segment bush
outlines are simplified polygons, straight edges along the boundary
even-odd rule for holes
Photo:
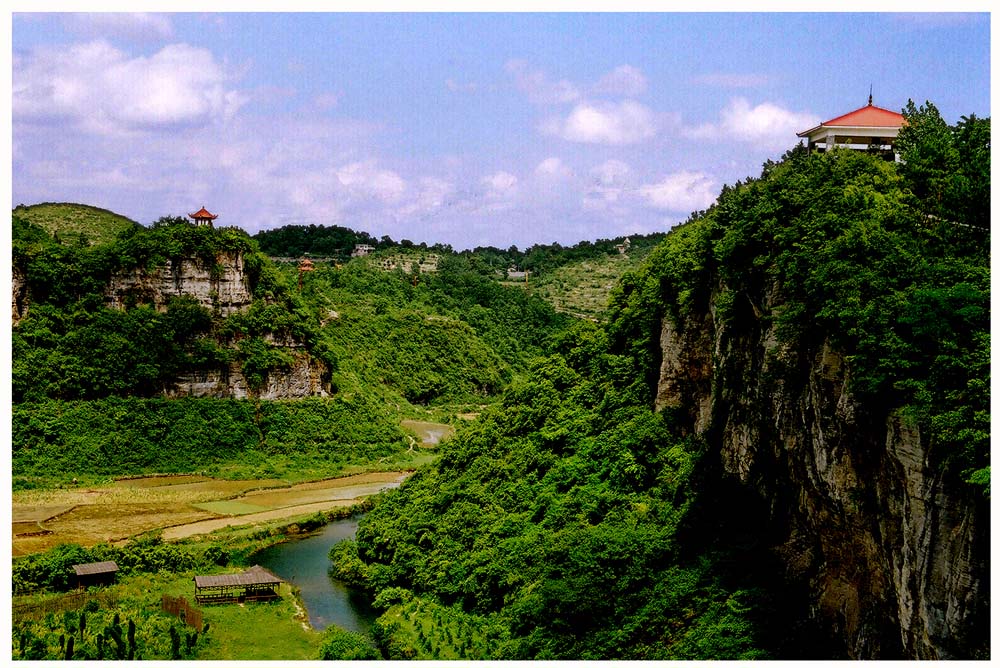
[[[370,644],[364,636],[344,630],[336,626],[329,626],[324,633],[319,656],[320,660],[377,660],[382,658],[376,648]]]

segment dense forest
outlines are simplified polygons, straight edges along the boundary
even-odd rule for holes
[[[529,271],[533,273],[545,273],[570,263],[618,254],[617,247],[625,241],[625,237],[580,242],[567,248],[558,243],[533,245],[522,251],[515,246],[504,249],[482,246],[455,252],[450,245],[418,243],[405,239],[395,242],[387,235],[377,239],[369,234],[338,226],[312,225],[289,225],[257,233],[253,238],[257,241],[262,252],[274,257],[296,257],[311,256],[347,262],[356,244],[367,244],[378,250],[397,249],[458,256],[465,259],[471,268],[487,275],[513,268],[519,271]],[[664,239],[664,233],[628,236],[630,249],[643,254]]]

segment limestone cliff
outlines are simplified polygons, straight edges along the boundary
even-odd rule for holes
[[[769,510],[770,548],[781,558],[788,581],[807,585],[809,614],[849,658],[979,659],[989,654],[988,503],[966,484],[944,472],[942,453],[936,452],[918,426],[899,410],[861,404],[848,389],[851,369],[845,358],[826,341],[782,343],[765,314],[781,303],[781,288],[771,284],[756,303],[746,300],[726,319],[717,314],[714,296],[688,316],[663,319],[660,342],[661,362],[656,404],[658,409],[671,408],[688,430],[705,436],[726,474],[760,496]]]
[[[26,314],[28,306],[27,284],[26,277],[23,270],[16,265],[12,267],[12,325],[17,325]]]
[[[218,254],[214,263],[207,263],[198,258],[185,258],[175,261],[168,260],[165,264],[152,270],[138,268],[113,274],[105,293],[106,304],[112,308],[121,308],[130,303],[149,303],[163,310],[171,297],[185,295],[195,297],[200,304],[223,317],[250,307],[253,298],[244,269],[244,259],[242,253],[224,252]]]
[[[135,269],[114,273],[105,291],[106,304],[111,308],[123,308],[130,304],[151,304],[164,311],[172,296],[191,296],[217,316],[224,317],[247,310],[254,300],[245,268],[243,253],[223,252],[217,255],[213,264],[191,256],[170,262],[151,270]],[[202,397],[284,399],[312,396],[328,396],[330,387],[329,372],[325,364],[309,355],[302,342],[286,336],[276,338],[269,335],[264,337],[268,344],[279,346],[290,352],[293,361],[289,366],[270,371],[262,387],[252,387],[248,382],[239,363],[228,363],[219,368],[208,368],[180,375],[164,388],[163,396],[174,397],[187,396]]]
[[[296,353],[291,367],[269,373],[263,386],[256,389],[250,386],[239,364],[230,364],[220,369],[212,369],[180,375],[164,393],[167,397],[213,397],[243,399],[248,397],[268,400],[296,398],[308,396],[329,396],[330,386],[326,365],[305,353]]]

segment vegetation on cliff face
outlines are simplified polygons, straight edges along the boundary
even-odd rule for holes
[[[245,233],[235,228],[214,229],[181,223],[128,227],[111,242],[96,247],[60,245],[40,227],[13,216],[13,263],[25,277],[29,314],[12,330],[14,402],[55,398],[69,400],[121,396],[154,396],[180,373],[240,361],[266,371],[288,362],[265,339],[268,335],[293,336],[309,345],[315,342],[317,324]],[[212,269],[222,254],[242,255],[250,290],[257,298],[249,311],[221,320],[189,296],[171,298],[164,312],[139,302],[121,310],[106,308],[104,291],[115,272],[156,269],[165,263],[192,257]],[[336,361],[317,345],[313,353],[330,364]]]
[[[611,334],[616,350],[628,351],[641,360],[648,379],[656,376],[661,315],[678,321],[695,305],[714,301],[717,319],[773,319],[783,340],[809,343],[827,341],[846,354],[851,370],[851,391],[866,405],[887,409],[906,408],[950,454],[945,462],[974,483],[989,486],[989,229],[981,224],[989,218],[989,189],[981,184],[989,176],[989,120],[967,119],[949,129],[930,105],[917,111],[910,106],[907,126],[900,134],[902,167],[854,150],[809,156],[802,150],[791,151],[781,163],[767,163],[760,178],[724,190],[715,207],[678,228],[651,256],[644,270],[624,279],[613,297]],[[766,291],[777,289],[782,303],[772,312],[762,312]]]

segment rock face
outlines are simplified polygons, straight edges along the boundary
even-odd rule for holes
[[[26,277],[23,271],[15,265],[12,269],[12,325],[17,325],[27,312],[28,305],[27,284]]]
[[[788,581],[807,585],[811,616],[848,658],[927,659],[982,658],[989,656],[988,503],[965,484],[942,471],[941,458],[912,420],[887,408],[860,404],[847,389],[851,370],[842,355],[826,342],[781,344],[771,325],[758,317],[780,303],[780,290],[772,286],[758,307],[750,303],[723,323],[713,309],[714,299],[697,313],[661,323],[661,370],[655,405],[675,411],[689,431],[705,436],[727,474],[765,499],[772,531],[771,547],[784,565]]]
[[[253,299],[244,270],[243,254],[237,253],[219,253],[213,266],[196,258],[184,258],[177,262],[168,261],[162,266],[150,271],[138,269],[118,273],[113,276],[105,292],[106,304],[112,308],[122,308],[130,303],[146,303],[155,305],[159,309],[164,309],[172,296],[191,295],[200,303],[223,317],[249,307]]]
[[[168,262],[155,270],[147,271],[136,269],[114,275],[105,292],[106,304],[113,309],[137,303],[151,304],[164,311],[171,297],[186,295],[193,297],[202,305],[222,317],[246,310],[254,299],[245,273],[243,255],[238,253],[219,253],[213,265],[196,258],[185,258],[177,262]],[[239,364],[234,363],[218,368],[180,375],[162,392],[169,397],[193,396],[200,397],[283,399],[329,395],[330,384],[326,365],[309,355],[301,342],[285,337],[277,338],[266,336],[264,340],[292,352],[293,362],[289,367],[270,372],[263,386],[256,388],[250,386]]]
[[[182,375],[163,393],[168,397],[200,397],[278,399],[289,399],[310,396],[330,396],[330,384],[325,364],[304,353],[296,353],[291,368],[269,373],[264,385],[259,388],[251,388],[239,364],[231,364],[223,368]]]

